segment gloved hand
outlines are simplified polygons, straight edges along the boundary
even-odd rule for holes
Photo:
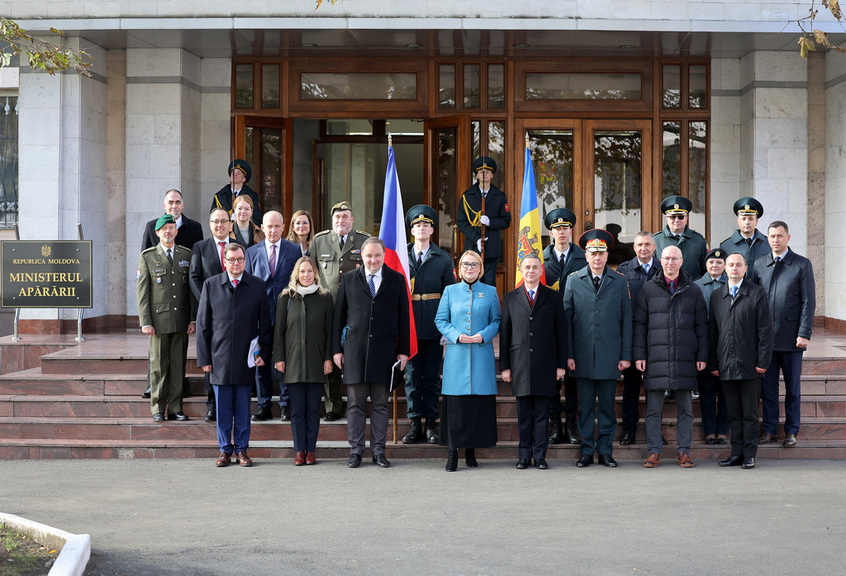
[[[477,248],[478,252],[480,252],[481,254],[482,249],[482,245],[485,240],[486,242],[488,238],[486,236],[485,238],[481,238],[476,241]]]
[[[490,219],[489,217],[485,215],[481,215],[480,217],[480,221],[483,225],[488,226],[490,225]]]

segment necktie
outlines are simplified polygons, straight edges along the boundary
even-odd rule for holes
[[[754,241],[754,237],[752,238],[747,238],[746,241],[747,245],[751,248],[752,245]]]
[[[643,272],[644,270],[645,275],[649,275],[648,274],[650,268],[649,264],[642,264]]]
[[[226,244],[227,243],[222,241],[218,243],[220,247],[221,268],[222,270],[224,266],[224,252]]]
[[[238,279],[233,279],[232,282],[234,287],[237,288],[239,281]]]
[[[169,249],[165,252],[167,252],[167,257],[171,265],[173,264],[173,260],[172,256],[171,249]]]
[[[738,290],[739,287],[736,285],[734,286],[732,286],[730,290],[731,293],[731,297],[734,298],[736,297]]]
[[[559,263],[562,269],[564,268],[566,260],[566,258],[565,254],[561,254],[559,261]]]
[[[776,256],[778,257],[775,257],[774,261],[776,265],[781,262],[782,258],[780,256]]]
[[[676,289],[676,281],[670,281],[668,284],[669,292],[673,295]]]
[[[534,300],[535,291],[530,289],[529,291],[528,289],[528,294],[530,303],[533,304]]]
[[[339,245],[341,252],[343,252],[345,241],[344,237],[342,235],[339,239]]]
[[[593,277],[593,281],[595,289],[598,292],[599,289],[601,284],[601,277]]]
[[[371,297],[375,297],[376,291],[374,277],[375,279],[375,274],[370,274],[368,277],[368,283],[371,295]]]
[[[419,268],[422,264],[422,262],[423,252],[418,252],[417,257],[417,267]]]
[[[675,236],[674,234],[674,239],[678,242],[680,241],[681,237],[681,235],[680,234],[676,234]]]
[[[277,259],[276,256],[276,245],[272,243],[271,248],[271,254],[269,260],[270,278],[274,277]]]

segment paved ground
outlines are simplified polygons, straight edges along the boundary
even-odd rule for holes
[[[552,461],[549,471],[516,471],[511,461],[482,461],[479,469],[445,473],[442,460],[395,461],[391,470],[381,470],[366,461],[361,469],[348,471],[344,461],[323,461],[316,466],[296,468],[284,460],[257,461],[253,469],[215,469],[212,460],[172,460],[9,461],[0,463],[0,509],[71,532],[91,534],[93,551],[88,576],[120,575],[371,574],[379,575],[464,574],[692,574],[841,574],[846,528],[846,461],[760,461],[757,470],[720,469],[714,460],[685,471],[668,462],[655,470],[644,470],[638,462],[623,462],[616,471],[597,466],[578,471],[573,462]]]

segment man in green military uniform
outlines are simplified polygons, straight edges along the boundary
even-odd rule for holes
[[[167,419],[184,421],[189,419],[182,411],[183,389],[187,351],[188,335],[195,332],[193,296],[189,288],[189,267],[192,254],[191,250],[175,244],[177,229],[173,215],[165,214],[156,221],[155,231],[160,243],[141,252],[136,278],[136,295],[140,322],[143,333],[149,335],[149,347],[151,398],[151,409],[155,423],[163,421],[167,410]]]
[[[692,202],[687,198],[680,196],[670,196],[661,203],[661,210],[665,217],[666,224],[663,230],[653,235],[656,246],[655,254],[661,254],[666,246],[676,246],[681,250],[683,257],[683,268],[693,278],[699,278],[706,273],[705,258],[709,250],[707,242],[702,235],[688,227],[689,221],[689,214],[692,209]]]
[[[754,270],[754,265],[756,260],[771,253],[767,237],[757,229],[757,225],[764,212],[763,206],[757,199],[750,197],[742,197],[734,203],[733,210],[737,217],[738,229],[719,245],[725,256],[734,253],[740,253],[745,257],[748,264],[747,278],[752,278]]]
[[[355,270],[362,265],[361,246],[370,235],[365,232],[353,230],[353,218],[351,206],[348,202],[343,201],[334,205],[331,211],[332,229],[321,232],[315,235],[309,250],[318,265],[318,271],[323,287],[331,291],[333,298],[337,297],[342,274]],[[341,372],[336,366],[327,379],[325,386],[325,419],[329,421],[336,420],[342,417],[343,411]]]

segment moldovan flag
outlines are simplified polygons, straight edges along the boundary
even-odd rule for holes
[[[530,150],[527,143],[525,154],[524,165],[524,177],[522,190],[521,205],[517,252],[517,266],[515,287],[519,287],[524,283],[519,270],[520,263],[525,256],[533,253],[541,259],[541,269],[540,284],[546,284],[543,262],[540,221],[533,166]]]
[[[410,321],[410,350],[409,359],[417,353],[416,327],[411,303],[410,272],[408,261],[408,250],[403,207],[393,148],[389,143],[388,150],[388,163],[384,188],[384,194],[379,238],[386,244],[386,250],[384,264],[390,268],[404,275],[406,283]]]

